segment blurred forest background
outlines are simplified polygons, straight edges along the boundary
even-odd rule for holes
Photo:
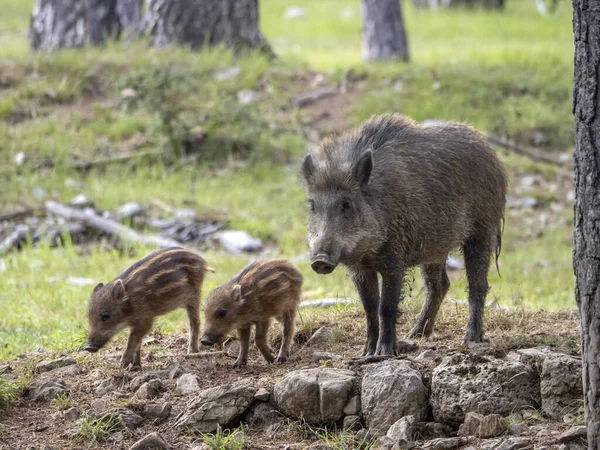
[[[123,28],[118,40],[114,12],[102,10],[103,0],[79,3],[98,6],[103,14],[92,18],[83,11],[61,39],[43,31],[61,32],[41,8],[32,23],[33,0],[4,0],[0,14],[0,312],[0,360],[39,348],[77,348],[86,336],[86,302],[95,283],[110,280],[156,246],[154,237],[168,238],[200,251],[217,273],[206,278],[203,295],[258,257],[280,256],[291,259],[305,275],[304,300],[357,298],[353,285],[342,269],[324,278],[313,273],[307,261],[306,207],[297,169],[302,155],[328,134],[345,130],[378,113],[400,112],[420,121],[466,121],[488,135],[510,172],[510,193],[500,266],[502,278],[490,271],[490,306],[524,310],[575,310],[571,256],[573,223],[572,158],[575,127],[570,105],[573,86],[573,42],[570,1],[511,0],[444,7],[445,1],[400,2],[408,52],[397,59],[373,62],[364,46],[360,0],[259,0],[254,49],[209,42],[177,44],[166,0],[151,0],[148,18]],[[466,281],[458,253],[450,263],[453,284],[438,322],[444,323],[446,311],[464,307]],[[185,313],[180,310],[158,320],[155,328],[162,331],[185,331]],[[423,297],[418,269],[406,293],[406,310],[418,310]],[[358,303],[342,303],[334,311],[363,310]],[[76,214],[93,214],[94,222],[82,224]],[[325,313],[307,311],[302,320]],[[56,48],[70,43],[82,48]],[[51,0],[37,2],[51,8]],[[187,2],[187,9],[203,2]]]

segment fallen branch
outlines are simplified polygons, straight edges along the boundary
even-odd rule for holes
[[[94,160],[88,161],[76,162],[71,164],[70,167],[80,171],[86,171],[94,167],[104,166],[115,163],[128,161],[140,157],[152,155],[157,156],[161,153],[154,151],[145,151],[147,152],[142,152],[130,154],[121,154],[108,157],[99,158]]]
[[[35,212],[34,211],[33,209],[27,206],[23,208],[23,209],[15,211],[3,213],[0,213],[0,221],[20,219],[31,215]]]
[[[86,226],[113,235],[126,242],[133,242],[151,246],[166,247],[181,246],[180,243],[174,240],[157,236],[147,235],[141,234],[123,225],[116,222],[99,216],[94,213],[89,213],[52,201],[47,201],[45,205],[48,212],[62,217],[68,220],[80,222]]]
[[[292,100],[292,104],[294,107],[301,108],[324,98],[337,94],[337,89],[333,88],[324,88],[305,94],[301,94],[297,96]]]
[[[514,143],[509,142],[499,137],[490,134],[486,134],[487,139],[490,143],[501,147],[507,150],[520,155],[525,156],[537,162],[541,162],[553,165],[562,168],[566,168],[565,164],[555,159],[524,148]]]
[[[192,359],[198,359],[209,358],[215,356],[229,356],[223,351],[215,351],[211,352],[192,353],[178,354],[169,354],[153,355],[153,357],[158,358],[168,358],[173,359],[177,358]],[[231,357],[234,358],[234,356]]]
[[[390,360],[400,360],[407,359],[407,355],[394,356],[372,355],[370,356],[360,357],[351,359],[345,364],[349,367],[357,367],[363,365],[385,361]]]

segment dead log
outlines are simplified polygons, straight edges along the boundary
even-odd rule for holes
[[[70,164],[70,167],[76,170],[81,171],[87,171],[95,167],[103,167],[115,163],[126,162],[133,159],[138,158],[145,156],[156,156],[160,155],[160,152],[154,151],[144,151],[146,152],[141,152],[129,154],[120,154],[107,157],[98,158],[94,160],[86,161],[81,161]]]
[[[48,212],[62,217],[67,220],[80,222],[86,226],[112,235],[126,242],[143,244],[152,246],[165,247],[181,246],[180,243],[174,240],[157,236],[147,235],[141,234],[123,225],[111,220],[101,217],[94,213],[90,213],[66,206],[57,202],[51,201],[47,201],[45,205]]]
[[[525,156],[537,162],[541,162],[553,165],[562,168],[566,168],[565,164],[555,159],[526,148],[525,148],[494,135],[486,134],[487,139],[491,144],[499,146],[509,151],[520,155]]]

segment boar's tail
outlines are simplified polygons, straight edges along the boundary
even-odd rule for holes
[[[498,274],[501,279],[500,269],[499,271],[499,269],[498,260],[501,252],[502,242],[502,236],[504,231],[505,219],[506,218],[502,217],[501,222],[501,227],[498,228],[497,237],[497,241],[495,251],[495,263]]]

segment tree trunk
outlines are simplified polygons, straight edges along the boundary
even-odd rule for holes
[[[206,45],[214,45],[223,44],[238,50],[242,48],[255,48],[273,54],[271,48],[259,29],[258,0],[149,0],[149,9],[147,23],[154,42],[154,46],[158,48],[174,43],[185,44],[197,49]]]
[[[366,61],[376,61],[388,59],[400,59],[408,63],[409,57],[408,45],[399,0],[362,0],[363,30],[363,56]]]
[[[143,0],[117,0],[117,14],[118,14],[121,26],[126,30],[130,30],[134,32],[139,29],[142,20],[143,4]]]
[[[32,14],[29,34],[30,44],[33,50],[53,51],[65,48],[76,48],[88,45],[98,45],[104,43],[107,37],[118,37],[121,29],[119,18],[116,9],[116,0],[36,0]]]
[[[574,254],[573,263],[576,279],[575,296],[581,320],[582,369],[585,411],[589,449],[600,449],[600,102],[599,96],[600,42],[600,3],[596,0],[573,0],[573,21],[575,45],[575,80],[573,109],[576,125],[576,142],[574,159],[575,209]]]

